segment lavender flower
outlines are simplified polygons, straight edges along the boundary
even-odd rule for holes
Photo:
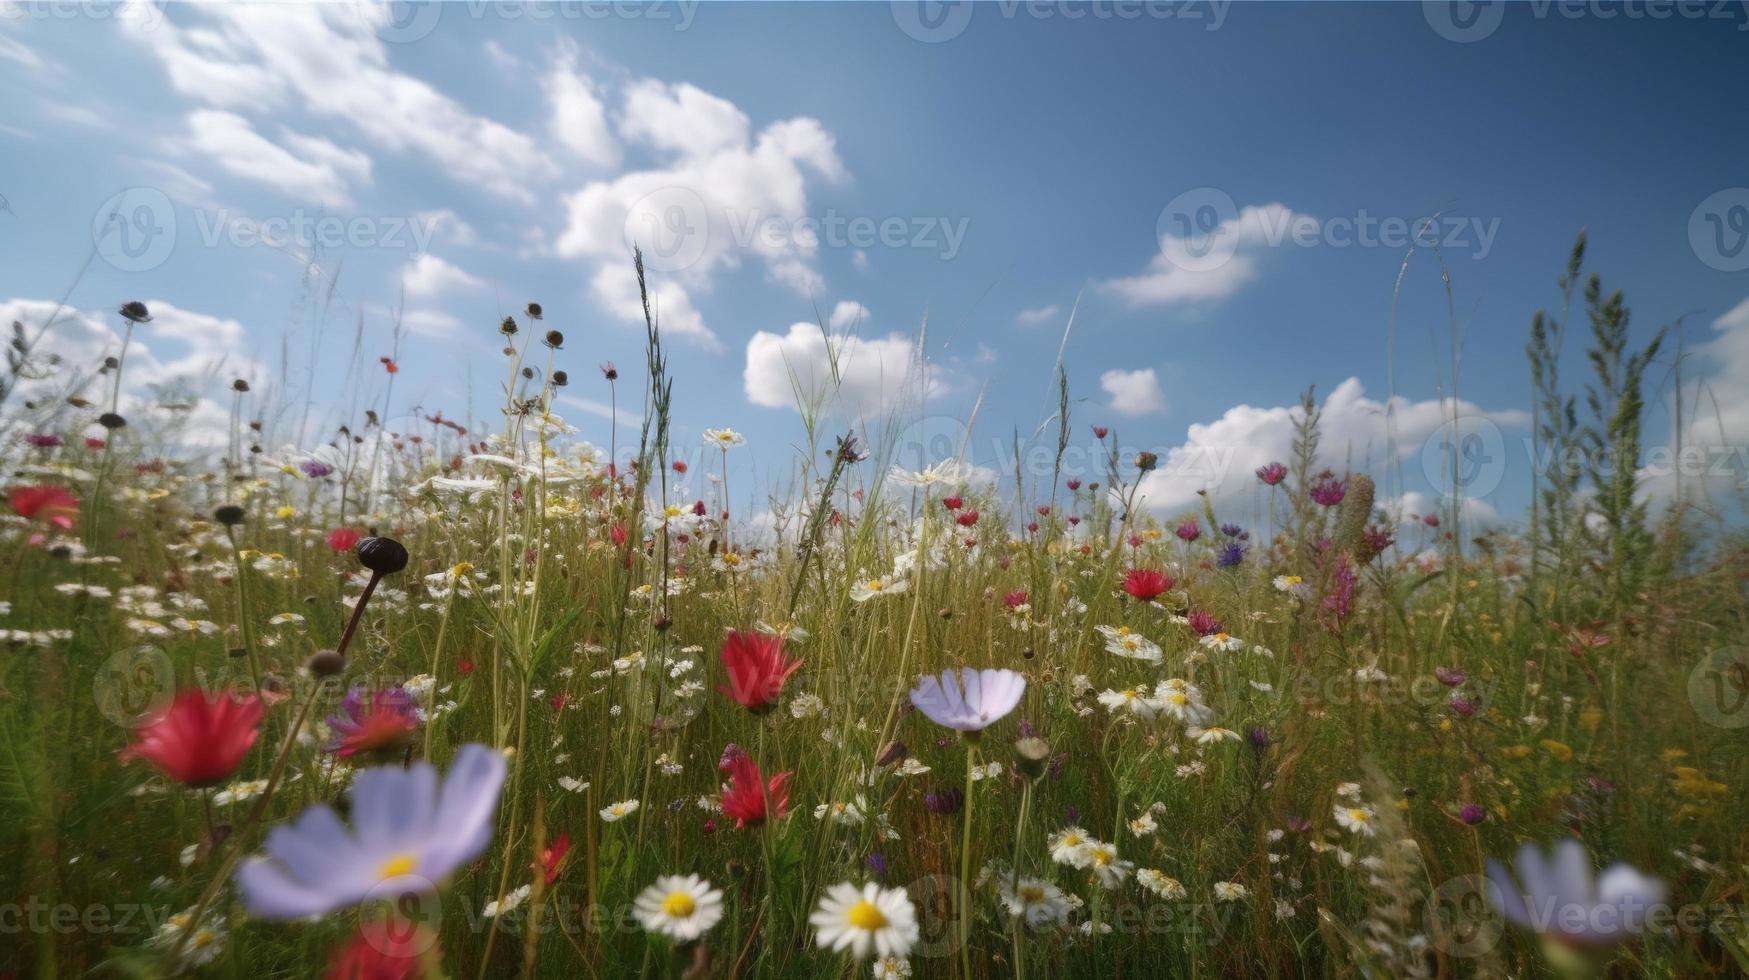
[[[1216,561],[1217,567],[1228,568],[1236,566],[1242,563],[1246,554],[1246,549],[1242,546],[1235,542],[1229,542],[1221,546],[1217,554]]]
[[[408,893],[424,894],[435,890],[438,882],[479,855],[491,839],[506,769],[504,756],[485,745],[471,744],[461,747],[440,787],[435,769],[423,761],[405,769],[393,765],[366,769],[356,776],[351,793],[352,828],[348,828],[326,803],[307,808],[293,823],[277,826],[266,836],[264,855],[247,861],[236,875],[238,888],[249,914],[265,919],[286,920],[317,916],[379,898],[392,899]]]
[[[334,468],[318,460],[311,459],[301,463],[299,468],[307,476],[313,479],[320,479],[332,474]]]
[[[1645,929],[1650,912],[1664,903],[1667,894],[1664,882],[1618,862],[1596,876],[1584,846],[1578,840],[1565,839],[1556,844],[1546,857],[1534,844],[1526,843],[1518,851],[1515,880],[1497,860],[1487,861],[1487,877],[1498,892],[1489,896],[1509,920],[1564,945],[1597,946],[1621,941]]]
[[[910,701],[929,719],[939,725],[966,733],[976,733],[1008,714],[1017,706],[1026,688],[1026,676],[1010,670],[962,668],[957,674],[952,670],[944,670],[939,677],[925,677],[910,693]]]

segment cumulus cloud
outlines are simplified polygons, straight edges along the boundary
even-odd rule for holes
[[[941,393],[947,388],[936,372],[920,362],[913,339],[896,332],[880,338],[866,338],[823,329],[815,323],[801,322],[793,324],[784,335],[760,330],[747,343],[744,376],[745,393],[753,404],[770,407],[795,407],[799,400],[808,404],[836,394],[835,407],[854,419],[883,415],[909,400]],[[835,324],[843,317],[862,317],[866,323],[867,310],[856,303],[839,303],[834,312]]]
[[[1245,207],[1206,236],[1177,236],[1166,232],[1160,238],[1160,247],[1141,274],[1107,280],[1101,285],[1133,307],[1181,305],[1214,302],[1229,297],[1258,276],[1257,252],[1283,239],[1297,222],[1312,220],[1276,202],[1264,205]]]
[[[477,287],[483,283],[480,279],[437,256],[429,253],[422,253],[407,263],[403,270],[402,281],[407,295],[424,298],[457,289]]]
[[[1687,501],[1717,506],[1741,500],[1749,482],[1749,416],[1749,297],[1711,323],[1716,335],[1697,347],[1712,371],[1691,385],[1685,384],[1684,420],[1673,420],[1666,443],[1649,447],[1639,472],[1640,496],[1660,508],[1676,499],[1679,487]],[[1674,452],[1677,444],[1683,448],[1680,457]],[[1667,405],[1675,416],[1673,400]]]
[[[577,49],[567,41],[561,48],[542,84],[551,107],[548,132],[558,144],[585,162],[609,168],[618,162],[620,149],[609,128],[606,110],[594,80],[577,68]]]
[[[1255,483],[1254,469],[1266,463],[1289,458],[1298,406],[1257,407],[1237,404],[1213,422],[1189,425],[1185,442],[1162,453],[1159,468],[1143,478],[1140,492],[1148,508],[1173,511],[1193,504],[1203,489],[1220,499],[1248,492]],[[1320,464],[1339,470],[1387,460],[1387,409],[1393,409],[1397,460],[1418,457],[1427,439],[1452,418],[1454,407],[1450,399],[1411,401],[1399,395],[1388,403],[1367,397],[1360,379],[1349,378],[1332,391],[1322,404]],[[1461,399],[1454,408],[1461,417],[1485,419],[1501,427],[1521,427],[1529,423],[1528,414],[1519,410],[1489,411]]]
[[[1016,316],[1016,322],[1024,326],[1033,326],[1045,323],[1056,319],[1061,309],[1056,303],[1034,308],[1023,309]]]
[[[1104,372],[1100,379],[1101,386],[1110,397],[1109,407],[1120,415],[1139,416],[1165,411],[1166,405],[1165,397],[1153,368],[1128,371],[1116,369]]]
[[[808,191],[811,180],[839,181],[847,176],[832,137],[815,119],[798,118],[774,122],[755,134],[748,116],[729,101],[692,86],[644,79],[629,86],[619,118],[620,137],[653,151],[663,161],[654,167],[588,183],[566,198],[565,226],[552,243],[559,256],[597,260],[606,266],[623,266],[632,245],[643,247],[654,276],[669,292],[668,319],[685,321],[678,331],[709,347],[718,343],[690,297],[707,290],[716,271],[737,267],[749,255],[762,261],[769,277],[802,295],[818,294],[825,283],[812,265],[819,241],[806,231]],[[592,291],[605,307],[627,320],[641,321],[641,307],[629,301],[623,278],[597,275]]]

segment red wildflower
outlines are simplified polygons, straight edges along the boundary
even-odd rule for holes
[[[704,517],[707,513],[707,508],[702,500],[697,500],[693,506],[692,511],[695,516]]]
[[[474,666],[471,660],[463,659],[457,663],[457,669],[460,674],[465,675],[471,674],[474,670]]]
[[[386,918],[363,923],[350,942],[336,954],[324,980],[414,980],[427,975],[424,965],[428,957],[433,963],[439,959],[436,936],[419,924],[396,918]]]
[[[550,886],[554,884],[561,870],[571,845],[568,835],[561,832],[540,854],[540,867],[546,884]]]
[[[1039,516],[1048,516],[1051,509],[1048,505],[1038,505],[1035,510]]]
[[[1175,583],[1171,577],[1156,569],[1134,568],[1126,573],[1122,586],[1125,592],[1141,601],[1149,601],[1172,589]]]
[[[399,368],[396,362],[389,357],[384,356],[379,358],[380,361],[384,366],[387,373],[392,375],[398,373]]]
[[[1028,594],[1025,590],[1016,590],[1007,593],[1004,597],[1004,603],[1010,609],[1014,609],[1020,606],[1028,604],[1029,599]]]
[[[688,469],[687,463],[681,460],[674,460],[672,464],[673,471],[679,474],[685,474]]]
[[[197,687],[180,692],[168,706],[155,714],[138,732],[138,740],[119,754],[124,763],[143,757],[173,780],[195,787],[210,786],[230,777],[257,738],[263,706],[255,697],[235,698],[227,691],[214,698]]]
[[[1109,431],[1106,426],[1094,425],[1092,430],[1097,439],[1103,440],[1107,435]]]
[[[104,439],[93,437],[85,437],[84,444],[87,449],[93,450],[102,449],[107,445]]]
[[[980,519],[980,515],[978,511],[974,509],[972,510],[967,510],[958,514],[955,519],[956,523],[962,527],[972,527],[976,525]]]
[[[1208,613],[1202,610],[1193,610],[1187,614],[1188,625],[1200,636],[1208,636],[1222,631],[1220,624]]]
[[[721,656],[727,670],[729,684],[718,689],[740,705],[758,713],[769,709],[779,696],[786,681],[801,665],[801,661],[788,661],[783,654],[783,640],[781,636],[730,630],[721,650]]]
[[[1066,484],[1067,487],[1071,492],[1078,491],[1082,484],[1079,479],[1069,479]]]
[[[30,434],[25,437],[26,443],[32,447],[41,449],[54,448],[64,445],[64,441],[59,435],[49,434]]]
[[[770,814],[780,819],[787,814],[790,804],[788,787],[794,772],[784,772],[773,776],[767,784],[757,764],[743,755],[733,760],[729,768],[731,775],[729,788],[722,794],[721,807],[724,815],[735,820],[737,829],[762,823]]]
[[[1175,535],[1187,543],[1193,542],[1199,538],[1201,534],[1200,526],[1195,519],[1188,519],[1179,525],[1175,531]]]
[[[66,488],[55,486],[22,486],[13,488],[10,494],[11,505],[18,514],[26,518],[39,518],[50,524],[66,529],[71,529],[79,511],[79,503]]]
[[[1424,524],[1431,528],[1437,528],[1440,524],[1440,517],[1436,514],[1427,514],[1422,519]]]
[[[350,552],[358,543],[362,537],[361,533],[353,528],[345,527],[337,527],[330,532],[327,538],[327,545],[335,553]]]
[[[955,496],[949,496],[944,498],[942,502],[945,508],[951,511],[956,511],[960,509],[963,504],[962,498]]]

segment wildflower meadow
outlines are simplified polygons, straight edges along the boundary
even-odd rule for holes
[[[1209,0],[829,3],[0,1],[0,953],[0,980],[1047,979],[1585,980],[1749,977],[1749,187],[1747,9],[1681,2],[1257,4]]]
[[[1106,456],[1098,480],[1021,474],[1005,493],[951,454],[914,469],[893,461],[895,425],[828,434],[797,451],[798,481],[777,528],[744,525],[714,468],[748,447],[736,431],[712,428],[697,447],[670,441],[664,334],[651,313],[644,365],[564,368],[573,345],[532,303],[497,326],[505,380],[501,411],[464,425],[435,413],[398,432],[367,420],[324,446],[274,451],[255,443],[253,392],[236,383],[231,451],[206,460],[161,456],[103,399],[7,404],[7,433],[23,444],[8,475],[0,768],[8,888],[11,976],[437,977],[552,976],[1725,976],[1749,965],[1749,934],[1737,916],[1742,884],[1742,661],[1721,653],[1743,620],[1744,553],[1726,528],[1699,533],[1694,514],[1612,511],[1578,482],[1543,485],[1532,531],[1461,537],[1457,508],[1422,514],[1413,546],[1378,511],[1373,479],[1323,464],[1318,400],[1307,393],[1290,457],[1258,468],[1248,510],[1158,514],[1132,506],[1137,482],[1161,463],[1062,403],[1050,437]],[[615,457],[574,437],[553,396],[586,375],[644,409],[635,445]],[[1631,417],[1540,426],[1551,440],[1632,438]],[[1637,358],[1597,330],[1592,354],[1606,379]],[[13,379],[34,368],[29,336],[12,352]],[[114,314],[126,329],[153,316],[131,301]],[[113,389],[129,366],[119,354],[97,372]]]

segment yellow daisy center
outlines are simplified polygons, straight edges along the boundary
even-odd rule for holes
[[[867,588],[872,591],[879,591],[884,587],[882,581],[878,580],[870,580],[867,584]]]
[[[1115,855],[1109,849],[1100,848],[1094,850],[1091,855],[1095,863],[1102,866],[1110,864]]]
[[[1043,888],[1035,885],[1025,885],[1020,890],[1020,896],[1025,903],[1035,903],[1044,899],[1044,892]]]
[[[1214,634],[1217,641],[1224,642],[1230,639],[1230,635],[1224,632]]]
[[[669,917],[679,919],[690,917],[696,909],[696,903],[691,894],[683,891],[677,891],[668,895],[663,901],[661,907],[663,912]]]
[[[1061,841],[1062,845],[1071,847],[1078,846],[1082,841],[1079,835],[1073,834],[1065,834]]]
[[[378,872],[379,879],[389,879],[412,873],[417,866],[417,860],[414,855],[407,853],[402,853],[386,860],[379,865]]]
[[[1348,815],[1350,819],[1358,823],[1364,823],[1371,819],[1371,815],[1368,811],[1358,808],[1349,808]]]
[[[865,930],[872,931],[885,927],[888,923],[887,918],[876,905],[866,900],[862,900],[850,908],[847,914],[847,921],[854,927]]]
[[[1303,581],[1302,577],[1297,575],[1284,576],[1284,582],[1289,585],[1300,585]]]

